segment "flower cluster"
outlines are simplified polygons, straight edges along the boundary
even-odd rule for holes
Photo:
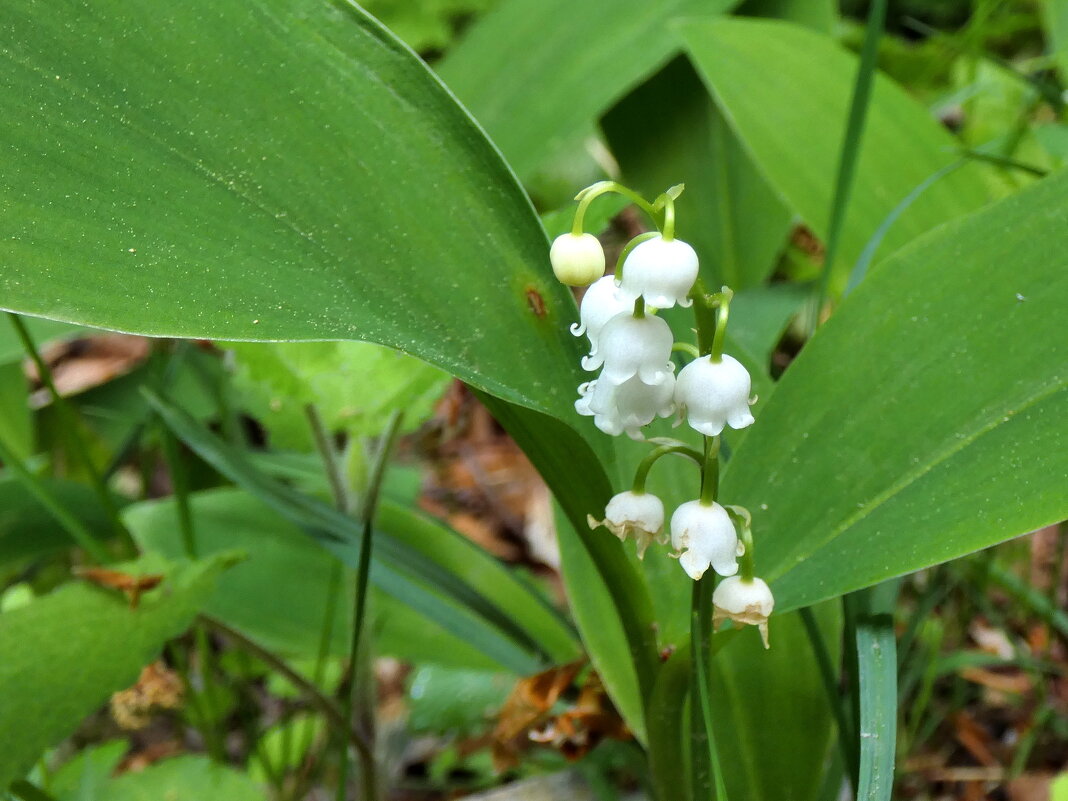
[[[738,360],[722,352],[723,339],[732,292],[726,287],[714,294],[706,293],[699,277],[699,259],[692,246],[674,237],[674,201],[682,187],[674,187],[651,204],[617,183],[601,182],[580,193],[573,230],[555,239],[549,256],[556,276],[569,285],[587,287],[572,334],[588,338],[589,352],[580,362],[583,369],[598,375],[578,387],[577,413],[593,418],[594,425],[607,435],[644,439],[642,429],[658,418],[676,417],[675,426],[683,421],[706,438],[703,453],[678,440],[656,440],[658,447],[639,465],[632,490],[615,495],[608,503],[602,521],[589,516],[590,528],[603,526],[621,539],[635,538],[640,559],[652,543],[666,544],[664,503],[645,489],[645,478],[656,459],[669,454],[683,455],[701,465],[702,495],[677,507],[670,518],[670,544],[685,574],[697,582],[710,569],[724,578],[713,594],[714,624],[726,619],[758,626],[767,645],[767,620],[775,603],[766,583],[752,575],[753,559],[749,515],[742,507],[726,507],[717,502],[719,436],[725,427],[741,430],[753,423],[750,374]],[[583,213],[595,196],[612,191],[624,194],[648,212],[660,230],[634,238],[624,249],[613,275],[605,275],[605,256],[598,239],[582,231]],[[656,313],[677,306],[695,309],[699,346],[676,342],[670,325]],[[690,352],[692,359],[676,375],[672,351]]]
[[[642,439],[641,428],[658,417],[685,416],[692,428],[711,437],[720,433],[726,424],[739,430],[754,422],[749,410],[751,381],[747,370],[730,355],[700,356],[681,370],[676,380],[671,354],[675,344],[671,328],[654,311],[693,304],[691,294],[698,275],[699,263],[693,247],[679,240],[658,235],[637,244],[622,263],[621,277],[603,276],[588,288],[581,302],[579,323],[570,329],[577,336],[586,335],[590,344],[589,355],[581,360],[586,371],[601,371],[595,380],[581,384],[576,409],[581,415],[593,417],[596,427],[613,437],[625,432],[634,439]]]

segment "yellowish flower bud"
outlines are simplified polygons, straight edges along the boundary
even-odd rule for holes
[[[574,286],[586,286],[604,276],[606,263],[603,249],[599,241],[594,235],[587,233],[577,235],[568,233],[558,237],[553,241],[550,252],[550,259],[554,273],[558,280],[567,285]]]

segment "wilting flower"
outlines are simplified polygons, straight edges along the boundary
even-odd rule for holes
[[[646,303],[656,308],[672,308],[676,303],[687,308],[693,301],[687,297],[698,275],[699,266],[697,254],[691,246],[677,239],[666,240],[658,236],[640,243],[632,250],[624,262],[620,284],[620,293],[631,302],[641,295]]]
[[[642,439],[640,428],[652,422],[656,416],[669,417],[674,413],[674,376],[670,374],[663,383],[653,385],[645,384],[639,377],[635,376],[618,385],[604,380],[596,380],[579,386],[580,399],[575,403],[576,411],[581,415],[594,417],[594,422],[598,429],[611,436],[617,436],[625,431],[632,439]]]
[[[738,572],[737,557],[744,553],[744,546],[740,543],[734,526],[725,508],[717,503],[705,504],[701,501],[695,500],[683,504],[677,508],[670,521],[671,542],[679,556],[681,566],[692,579],[699,580],[710,565],[719,575],[731,576]]]
[[[620,296],[613,276],[605,276],[594,283],[588,288],[582,299],[580,309],[580,323],[571,325],[570,331],[576,336],[587,334],[591,343],[591,356],[598,351],[598,337],[605,324],[617,314],[630,311],[633,307],[633,301],[628,301]]]
[[[636,542],[638,556],[642,559],[649,544],[654,541],[663,543],[666,539],[663,534],[663,528],[665,512],[662,501],[656,496],[649,493],[628,491],[617,494],[608,502],[605,512],[605,520],[599,521],[588,515],[588,523],[592,529],[603,525],[621,540],[625,540],[629,536],[633,536]]]
[[[738,576],[732,576],[723,580],[716,588],[713,594],[713,626],[726,619],[742,624],[758,626],[765,648],[769,648],[768,631],[768,619],[772,613],[774,605],[774,599],[769,587],[762,579],[754,578],[750,581]]]
[[[671,378],[673,367],[670,358],[673,339],[671,330],[665,320],[650,314],[638,318],[629,313],[620,313],[610,319],[600,331],[594,353],[582,359],[582,367],[588,371],[604,368],[599,378],[618,385],[637,375],[646,384],[660,384]]]
[[[713,362],[710,356],[702,356],[689,363],[680,371],[676,384],[675,399],[681,413],[685,413],[690,426],[706,436],[718,436],[726,424],[735,429],[745,428],[755,421],[750,411],[751,380],[748,372],[737,360],[724,354],[719,362]]]
[[[553,241],[550,251],[550,259],[554,273],[558,280],[565,284],[573,286],[587,286],[603,276],[605,271],[605,257],[603,249],[597,237],[589,233],[575,234],[567,233],[558,237]]]

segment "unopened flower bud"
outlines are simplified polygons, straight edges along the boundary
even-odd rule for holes
[[[666,539],[663,534],[664,506],[660,499],[653,494],[628,491],[615,495],[607,504],[604,521],[599,521],[588,515],[588,523],[592,529],[603,525],[623,541],[630,535],[635,538],[639,558],[643,558],[648,545],[654,541],[664,543]]]
[[[718,503],[706,505],[697,499],[683,504],[674,511],[670,524],[672,545],[679,554],[680,564],[686,573],[696,582],[710,566],[720,575],[731,576],[738,572],[737,557],[744,553],[744,548],[739,541],[735,528],[726,510]]]
[[[550,259],[555,276],[563,283],[572,286],[587,286],[603,276],[605,271],[605,257],[603,249],[597,237],[589,233],[575,234],[568,233],[557,237],[552,244],[550,252]]]
[[[769,587],[762,579],[753,578],[750,582],[739,576],[733,576],[723,580],[716,588],[713,594],[713,626],[727,619],[745,625],[756,625],[759,629],[765,648],[769,648],[768,631],[768,620],[774,608],[774,599]]]
[[[721,433],[725,425],[738,429],[744,428],[755,422],[750,410],[751,379],[747,370],[736,359],[724,354],[719,362],[713,362],[710,356],[703,356],[692,361],[681,370],[677,378],[675,399],[681,413],[685,412],[690,427],[707,436],[715,436]]]
[[[599,335],[605,324],[613,317],[632,308],[634,304],[620,296],[613,276],[604,276],[592,284],[583,295],[580,307],[580,323],[571,326],[571,333],[576,336],[587,335],[591,343],[591,355],[597,353]]]
[[[651,307],[664,309],[671,308],[677,303],[684,308],[693,304],[688,295],[698,276],[699,266],[697,254],[691,246],[678,239],[666,240],[658,236],[638,244],[628,255],[623,266],[620,290],[623,296],[633,301],[641,295]]]
[[[582,367],[589,372],[604,367],[599,380],[606,380],[618,385],[637,375],[645,384],[662,384],[672,376],[673,365],[670,361],[673,337],[670,327],[663,319],[650,314],[639,318],[625,312],[616,315],[605,324],[599,335],[596,351],[582,360]]]

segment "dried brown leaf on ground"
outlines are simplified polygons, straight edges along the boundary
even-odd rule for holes
[[[459,382],[454,382],[438,404],[436,415],[423,433],[414,438],[413,444],[423,451],[419,455],[430,463],[431,472],[419,501],[421,507],[504,561],[538,567],[544,565],[555,566],[558,561],[549,493],[543,481],[522,451],[469,391]]]
[[[136,684],[129,688],[115,693],[111,697],[109,705],[112,717],[121,728],[128,731],[135,731],[146,727],[151,722],[154,711],[162,709],[175,709],[180,706],[184,691],[182,678],[159,660],[144,667]]]
[[[518,765],[521,755],[535,742],[555,749],[570,761],[580,759],[605,738],[628,740],[633,736],[611,701],[596,671],[588,670],[574,701],[567,702],[567,692],[585,667],[585,659],[554,668],[519,680],[502,708],[492,738],[492,751],[495,770],[499,772]],[[567,705],[555,715],[553,708],[562,702]]]
[[[561,666],[553,667],[518,681],[502,707],[492,736],[494,766],[499,772],[517,765],[522,752],[526,750],[529,731],[544,721],[565,690],[569,687],[585,665],[585,660],[580,660]]]

